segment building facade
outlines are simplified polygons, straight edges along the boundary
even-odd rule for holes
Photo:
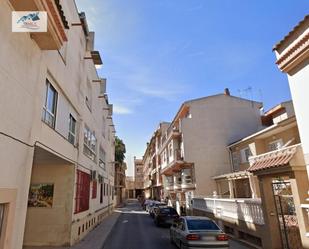
[[[95,65],[102,64],[99,52],[94,51],[94,32],[89,32],[85,15],[78,12],[74,0],[62,1],[23,1],[5,0],[0,2],[0,13],[1,17],[0,34],[2,39],[0,49],[0,85],[2,96],[0,100],[1,121],[0,126],[0,160],[1,164],[0,187],[0,248],[13,249],[21,249],[23,245],[30,246],[57,246],[72,245],[81,239],[100,222],[113,206],[114,182],[114,128],[112,118],[112,109],[106,93],[106,81],[98,76]],[[47,11],[48,24],[47,33],[12,33],[12,11],[40,11]]]
[[[117,162],[115,162],[115,203],[114,201],[115,206],[121,206],[124,204],[125,198],[125,188],[126,188],[125,184],[126,180],[126,175],[125,171],[127,170],[127,166],[125,162],[121,164]]]
[[[309,132],[308,95],[309,85],[308,87],[309,71],[309,16],[307,15],[304,19],[297,24],[283,39],[275,45],[273,50],[275,51],[277,59],[276,63],[281,71],[287,74],[292,97],[294,104],[296,116],[299,128],[301,142],[307,168],[308,170],[309,162]],[[300,227],[303,246],[305,248],[309,248],[309,221],[308,217],[309,209],[309,204],[308,193],[306,196],[302,196],[301,203],[303,210],[305,219],[304,220],[304,225]]]
[[[191,201],[194,196],[207,195],[212,195],[216,189],[216,185],[212,178],[217,175],[230,172],[229,153],[226,147],[228,144],[244,136],[262,129],[260,114],[261,103],[235,97],[230,95],[227,88],[225,93],[184,102],[171,123],[166,122],[160,124],[147,145],[143,158],[143,166],[145,197],[168,201],[169,204],[174,206],[180,214],[184,209],[190,209]]]
[[[261,128],[260,111],[261,103],[235,97],[230,95],[227,88],[224,94],[220,94],[189,101],[183,103],[171,124],[161,140],[159,152],[161,163],[161,173],[163,176],[165,197],[170,200],[171,204],[176,207],[178,211],[190,208],[191,201],[194,196],[205,196],[212,195],[216,188],[215,183],[211,177],[221,174],[230,172],[229,153],[225,147],[230,143]]]
[[[161,122],[153,134],[147,146],[142,160],[143,168],[143,179],[144,197],[159,200],[164,200],[163,185],[161,170],[161,158],[159,152],[160,147],[162,138],[165,134],[170,124],[171,123],[165,122]]]
[[[135,189],[135,194],[136,198],[144,195],[143,186],[143,163],[141,159],[138,159],[134,157],[134,171]]]
[[[227,147],[231,154],[231,173],[217,176],[213,178],[216,182],[218,195],[208,198],[194,198],[194,210],[196,214],[203,214],[217,220],[226,231],[232,235],[247,242],[263,248],[302,248],[300,232],[304,218],[300,204],[304,188],[308,184],[306,180],[307,176],[296,119],[294,114],[292,102],[288,101],[280,104],[271,109],[261,117],[266,128],[232,143]]]
[[[127,199],[131,199],[136,198],[135,191],[135,181],[133,176],[126,176],[126,184],[125,182],[126,188],[126,197]]]

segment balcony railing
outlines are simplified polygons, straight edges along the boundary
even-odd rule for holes
[[[224,220],[225,218],[229,219],[240,220],[250,223],[261,225],[264,225],[264,218],[262,209],[261,200],[259,199],[230,199],[208,198],[193,198],[193,209],[203,211],[214,214],[215,217]]]

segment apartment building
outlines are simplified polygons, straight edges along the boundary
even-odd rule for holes
[[[158,200],[162,200],[164,198],[163,189],[163,185],[161,171],[161,158],[159,154],[159,149],[162,143],[162,137],[164,137],[167,130],[170,124],[171,123],[165,122],[161,122],[156,130],[153,134],[150,140],[147,144],[146,150],[143,156],[142,162],[143,166],[143,183],[144,193],[145,197]]]
[[[133,176],[126,176],[126,183],[125,181],[126,189],[126,198],[130,199],[135,198],[136,198],[135,193],[135,181]]]
[[[261,129],[260,110],[262,104],[258,102],[231,96],[228,89],[225,89],[225,93],[187,101],[183,103],[173,120],[161,142],[159,153],[161,160],[161,173],[163,176],[165,195],[179,211],[190,207],[192,197],[201,195],[205,196],[212,195],[216,189],[216,185],[212,178],[214,176],[230,172],[229,153],[226,147],[229,143],[249,134],[257,131]]]
[[[209,198],[195,198],[193,206],[195,214],[202,214],[217,220],[226,231],[239,239],[263,248],[302,248],[299,229],[302,225],[303,216],[300,203],[304,190],[303,186],[307,184],[307,177],[296,119],[291,101],[286,101],[272,108],[264,114],[261,118],[265,128],[259,131],[230,144],[227,148],[230,152],[232,173],[220,175],[213,177],[217,184],[217,195]]]
[[[21,249],[23,245],[30,246],[57,246],[72,245],[81,239],[100,222],[113,206],[114,172],[114,127],[112,117],[112,106],[109,102],[106,92],[106,81],[98,76],[96,66],[102,64],[100,53],[94,50],[94,33],[89,31],[85,15],[78,12],[74,0],[46,1],[25,1],[5,0],[0,2],[0,13],[1,17],[0,30],[1,41],[0,52],[0,87],[2,95],[0,101],[0,160],[1,164],[0,185],[0,248],[13,249]],[[12,33],[12,11],[46,11],[48,19],[47,33]]]
[[[125,187],[126,189],[125,183],[126,179],[126,175],[125,171],[127,170],[127,166],[125,162],[121,163],[115,162],[115,185],[114,183],[115,189],[115,203],[114,201],[115,206],[119,206],[123,205],[125,198]]]
[[[277,59],[276,64],[281,71],[287,74],[292,97],[294,104],[296,116],[299,128],[301,142],[306,164],[308,170],[309,162],[309,132],[308,95],[307,95],[309,88],[308,84],[309,72],[309,68],[308,64],[309,60],[309,14],[304,19],[297,24],[289,33],[287,30],[287,35],[274,46],[273,50],[275,51]],[[304,227],[300,226],[302,242],[304,248],[309,248],[309,220],[308,216],[309,212],[309,204],[308,193],[304,196],[302,196],[301,205],[304,215]]]
[[[136,197],[141,196],[143,196],[143,176],[143,164],[142,159],[137,159],[135,156],[134,158],[134,172],[135,190],[135,195]]]
[[[230,172],[229,153],[226,147],[229,143],[258,130],[262,129],[260,114],[261,103],[232,96],[226,88],[224,94],[220,94],[212,96],[187,101],[182,104],[178,112],[171,123],[165,122],[160,124],[158,129],[154,133],[149,142],[143,157],[143,161],[144,189],[146,198],[154,198],[160,200],[168,200],[168,203],[176,207],[178,211],[190,208],[191,199],[195,196],[204,195],[212,195],[216,188],[216,184],[211,177],[221,174]]]

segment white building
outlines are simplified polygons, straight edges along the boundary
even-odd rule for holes
[[[0,113],[1,117],[0,128],[0,248],[11,249],[21,249],[23,245],[39,246],[44,245],[54,246],[74,244],[82,238],[101,221],[113,206],[114,164],[114,128],[112,118],[112,107],[109,103],[106,93],[106,81],[98,76],[95,65],[102,64],[99,52],[94,51],[94,32],[89,32],[84,14],[79,14],[74,0],[46,1],[25,1],[5,0],[0,2],[0,14],[1,18],[0,29],[1,42],[0,51]],[[12,25],[12,13],[14,11],[46,11],[48,16],[48,29],[46,33],[13,33],[11,29]]]
[[[309,14],[304,19],[297,24],[283,39],[275,45],[274,49],[277,59],[276,63],[281,71],[287,74],[295,110],[304,156],[308,174],[309,176],[309,114],[308,109],[309,103],[308,99],[309,85],[308,83],[309,79]],[[304,224],[300,226],[302,241],[304,247],[309,249],[309,223],[308,214],[306,214],[307,219],[305,219]],[[303,196],[303,212],[309,212],[309,201],[308,196]]]

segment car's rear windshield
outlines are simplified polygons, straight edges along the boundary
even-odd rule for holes
[[[171,215],[177,214],[176,210],[172,208],[161,208],[160,211],[161,214],[173,214]]]
[[[220,230],[220,229],[213,221],[209,220],[201,220],[195,219],[197,220],[187,220],[188,231],[189,230]]]

